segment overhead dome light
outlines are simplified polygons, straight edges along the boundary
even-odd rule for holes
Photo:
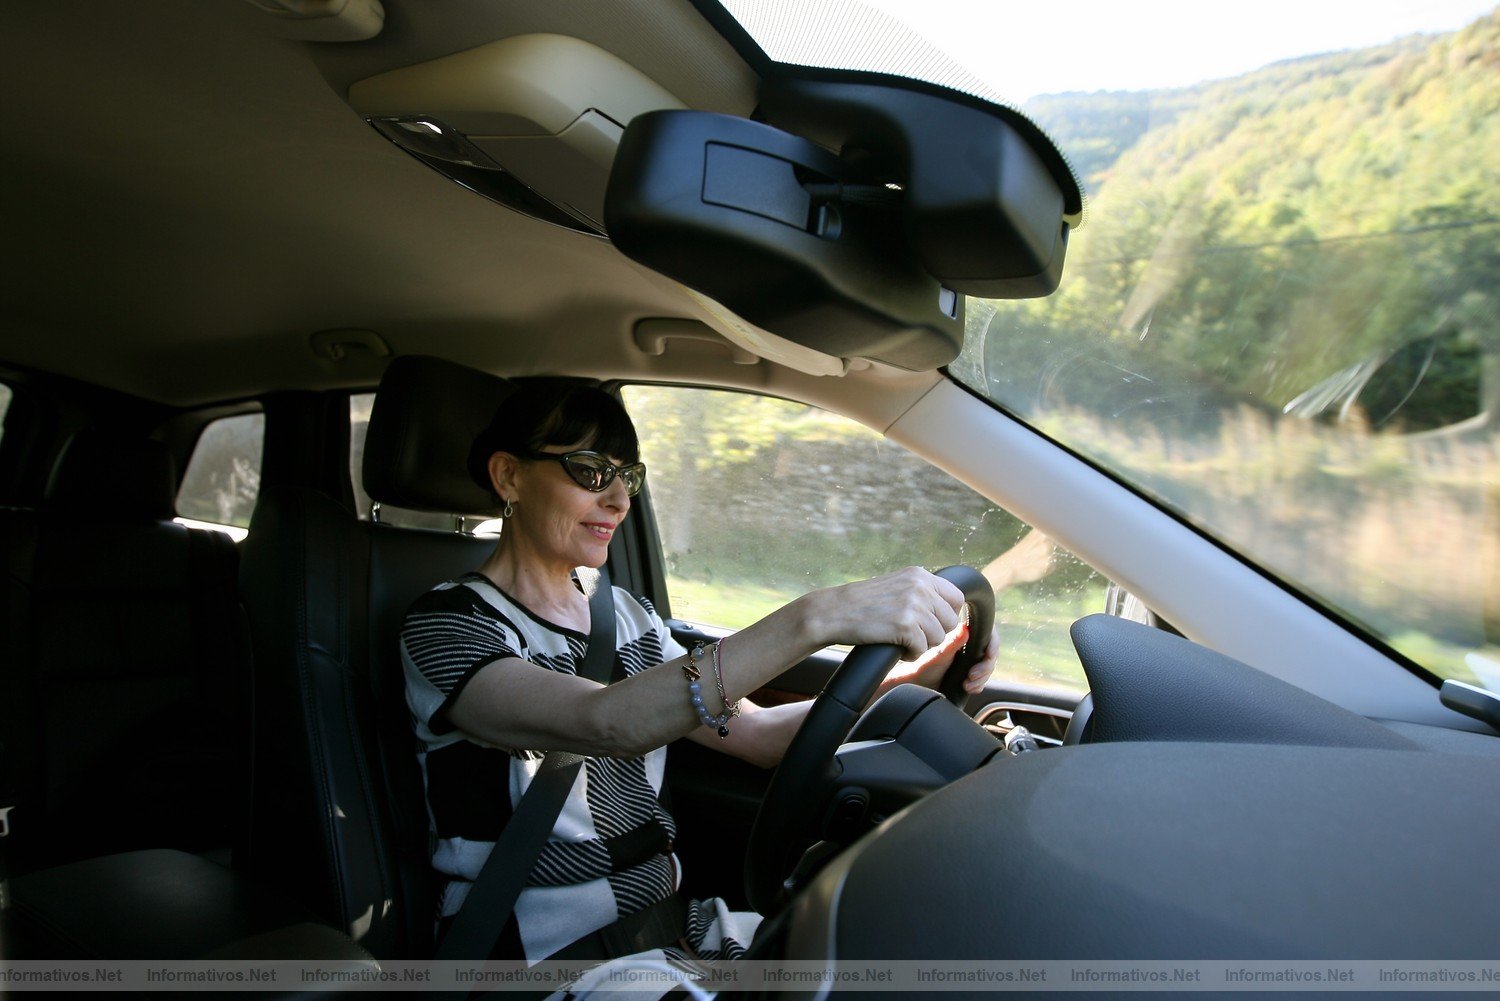
[[[603,235],[603,197],[617,146],[628,122],[646,111],[683,108],[674,96],[616,56],[580,39],[551,34],[536,34],[513,37],[360,81],[350,88],[349,102],[389,140],[467,188],[529,216],[592,235]]]
[[[370,118],[370,123],[389,139],[409,152],[425,157],[459,165],[488,169],[503,169],[471,143],[459,132],[429,118],[418,116],[401,118]]]
[[[368,118],[369,123],[388,139],[419,160],[475,193],[530,217],[592,236],[603,236],[602,225],[563,210],[536,192],[481,151],[459,131],[427,116],[388,118]]]

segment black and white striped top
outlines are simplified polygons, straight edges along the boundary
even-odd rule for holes
[[[440,897],[439,919],[456,913],[545,755],[537,751],[486,746],[455,731],[447,715],[462,688],[481,668],[502,658],[518,658],[547,669],[575,675],[587,648],[587,635],[543,620],[475,572],[438,586],[414,602],[400,634],[407,700],[413,714],[434,839],[433,866],[449,877]],[[641,758],[588,758],[518,900],[512,922],[501,939],[502,953],[538,960],[587,933],[661,900],[675,891],[679,870],[670,850],[676,824],[661,803],[666,749],[658,749]],[[684,654],[648,601],[615,587],[616,635],[615,679]]]

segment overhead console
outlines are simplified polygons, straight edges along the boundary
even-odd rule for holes
[[[781,75],[762,82],[756,121],[690,109],[636,68],[593,44],[555,34],[517,36],[356,82],[348,100],[378,131],[415,157],[466,187],[527,215],[594,236],[606,235],[623,254],[693,289],[720,332],[741,348],[809,372],[842,373],[851,359],[866,359],[913,371],[928,371],[954,360],[962,346],[964,294],[1007,299],[1045,296],[1058,287],[1070,231],[1082,221],[1082,192],[1058,149],[1021,113],[928,85],[886,77]]]
[[[963,294],[1022,299],[1050,294],[1060,280],[1069,231],[1081,222],[1082,192],[1055,146],[1021,114],[953,95],[906,89],[894,84],[781,79],[764,85],[758,122],[698,111],[655,111],[636,117],[626,130],[615,158],[605,202],[605,229],[621,252],[715,300],[762,329],[827,355],[874,360],[909,370],[932,369],[952,361],[963,344]]]

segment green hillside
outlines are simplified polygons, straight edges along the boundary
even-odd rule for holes
[[[1021,110],[1043,127],[1064,152],[1089,193],[1096,191],[1108,175],[1109,168],[1151,128],[1162,129],[1171,119],[1171,91],[1103,91],[1092,93],[1065,93],[1038,96],[1027,102]]]
[[[1055,95],[1037,98],[1026,107],[1067,151],[1090,188],[1089,221],[1074,237],[1060,293],[1044,301],[993,304],[999,325],[1030,331],[1031,351],[1005,336],[990,339],[989,375],[1031,391],[1064,342],[1086,342],[1094,355],[1109,340],[1129,340],[1132,367],[1154,360],[1166,376],[1181,365],[1212,375],[1229,395],[1278,408],[1339,369],[1420,338],[1441,336],[1463,353],[1500,336],[1500,300],[1493,285],[1500,253],[1496,152],[1500,147],[1500,10],[1453,34],[1408,37],[1386,46],[1282,62],[1239,77],[1171,91]],[[992,310],[979,302],[969,322],[987,324]],[[1337,331],[1337,337],[1308,336],[1310,331]]]
[[[1500,663],[1500,484],[1496,430],[1500,393],[1500,20],[1500,9],[1455,32],[1287,61],[1233,78],[1170,91],[1052,95],[1026,106],[1067,151],[1091,191],[1087,221],[1073,236],[1059,292],[1043,300],[968,303],[969,336],[953,373],[1082,453],[1100,458],[1131,481],[1442,676],[1475,679],[1470,657]]]

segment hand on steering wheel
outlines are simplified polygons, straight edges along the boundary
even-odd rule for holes
[[[902,648],[894,645],[862,645],[853,648],[810,707],[768,787],[749,838],[745,883],[750,905],[765,915],[781,902],[784,877],[814,835],[835,754],[886,674],[901,657]],[[936,573],[962,590],[968,614],[968,638],[943,677],[939,690],[960,708],[965,701],[964,680],[970,666],[983,656],[994,622],[994,593],[983,575],[966,566],[952,566]]]

